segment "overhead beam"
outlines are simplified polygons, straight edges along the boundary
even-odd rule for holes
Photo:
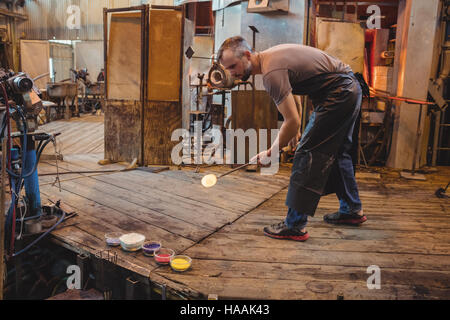
[[[9,11],[5,9],[0,8],[0,15],[2,16],[6,16],[11,17],[17,19],[24,20],[28,20],[28,15],[14,12],[10,11]]]
[[[381,6],[385,6],[398,7],[398,3],[390,2],[367,1],[353,1],[349,0],[347,1],[318,1],[318,3],[316,4],[323,5],[335,5],[339,6],[348,5],[355,5],[360,6],[371,5],[375,4]]]

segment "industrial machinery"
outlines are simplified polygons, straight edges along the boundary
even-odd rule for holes
[[[104,78],[104,74],[102,70],[97,78],[97,82],[91,82],[88,71],[86,68],[78,70],[71,69],[75,77],[76,81],[81,81],[84,87],[81,100],[80,108],[82,112],[90,112],[94,113],[102,109],[102,103],[104,96],[105,89]]]
[[[208,78],[205,85],[204,82],[204,78],[205,74],[198,74],[199,84],[193,85],[196,89],[196,98],[195,96],[196,110],[191,111],[192,118],[191,121],[191,129],[193,126],[193,121],[202,121],[202,129],[203,133],[209,130],[214,125],[218,125],[224,129],[225,105],[225,94],[238,85],[247,83],[235,78],[220,64],[214,61],[208,73]],[[213,95],[221,95],[221,103],[213,103]],[[207,87],[207,93],[203,92],[203,87]],[[205,103],[204,110],[200,110],[203,103]]]
[[[225,88],[211,85],[210,79],[208,79],[206,85],[203,80],[205,75],[203,74],[197,74],[200,83],[193,85],[196,89],[195,102],[196,110],[191,110],[190,113],[193,117],[191,119],[191,129],[195,121],[202,121],[202,131],[203,133],[211,129],[213,125],[218,125],[223,128],[224,124],[225,96],[226,92]],[[219,95],[222,97],[221,104],[213,102],[213,95]],[[207,93],[202,89],[205,87],[207,88]]]
[[[237,86],[239,91],[241,85],[247,86],[248,84],[253,89],[253,82],[243,81],[232,76],[230,72],[223,67],[219,62],[213,61],[211,66],[208,71],[206,81],[204,73],[197,73],[198,83],[190,85],[195,88],[192,102],[192,107],[190,111],[190,119],[189,128],[190,132],[199,132],[201,124],[202,142],[202,150],[213,141],[214,132],[210,129],[220,130],[222,134],[222,140],[224,149],[226,145],[226,130],[230,128],[231,118],[226,119],[226,107],[227,95],[231,95],[231,89]],[[195,146],[195,135],[191,136],[191,146]]]
[[[48,122],[58,119],[64,118],[67,120],[73,115],[79,116],[78,108],[76,99],[78,94],[77,89],[77,83],[67,82],[62,81],[60,82],[53,82],[47,84],[47,95],[49,99],[56,104],[54,110],[56,111],[56,115],[52,114],[51,110],[47,110],[47,114],[46,114]]]
[[[211,87],[216,88],[227,89],[231,89],[237,85],[242,82],[240,80],[233,77],[228,70],[225,69],[220,63],[214,62],[208,73],[208,83]]]
[[[15,4],[16,7],[22,7],[22,9],[25,5],[25,0],[15,0],[17,1],[11,0],[1,0],[0,3],[3,2],[10,11],[12,9],[14,4]]]
[[[0,138],[2,142],[2,158],[6,159],[2,165],[6,167],[7,177],[2,176],[2,183],[9,182],[11,200],[5,223],[5,238],[6,248],[9,248],[9,257],[14,257],[27,250],[60,223],[65,218],[63,214],[60,220],[52,227],[23,249],[16,252],[15,240],[21,240],[25,234],[37,234],[43,231],[41,222],[46,215],[41,203],[37,167],[41,153],[50,142],[55,142],[55,135],[36,131],[38,127],[37,117],[43,106],[39,96],[40,92],[33,84],[33,80],[24,73],[15,73],[10,70],[0,69],[0,121],[1,125]],[[21,193],[24,187],[25,194]]]

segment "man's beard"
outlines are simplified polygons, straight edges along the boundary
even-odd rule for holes
[[[242,76],[241,80],[243,81],[247,81],[249,78],[252,72],[252,65],[250,62],[249,65],[246,69],[243,76]]]

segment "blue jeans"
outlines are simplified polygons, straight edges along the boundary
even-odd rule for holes
[[[336,157],[335,164],[335,172],[331,179],[335,179],[336,193],[340,203],[339,212],[346,214],[359,212],[362,207],[354,174],[353,162],[349,152],[351,148],[354,124],[349,130],[341,147]],[[285,223],[289,229],[295,227],[301,229],[305,227],[307,223],[307,219],[308,215],[297,212],[295,209],[289,208],[286,216]],[[315,116],[315,112],[313,112],[305,129],[303,136],[310,130],[314,123]]]

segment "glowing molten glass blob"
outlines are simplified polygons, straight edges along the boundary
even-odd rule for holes
[[[217,182],[217,177],[213,174],[209,174],[205,176],[204,176],[201,181],[202,185],[207,188],[214,186]]]

